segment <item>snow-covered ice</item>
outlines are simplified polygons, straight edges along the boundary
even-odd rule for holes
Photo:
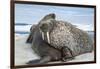
[[[15,35],[15,65],[25,65],[29,60],[35,60],[35,59],[41,58],[36,53],[34,53],[34,51],[31,49],[31,45],[27,43],[26,43],[26,40],[28,36],[28,34],[23,34],[23,35],[20,35],[20,34]],[[94,52],[90,53],[83,54],[76,57],[75,57],[76,58],[70,61],[67,62],[82,62],[82,61],[93,61],[94,60]],[[56,62],[56,63],[59,63],[60,61]],[[50,62],[51,64],[52,62]],[[55,62],[54,63],[55,63]]]

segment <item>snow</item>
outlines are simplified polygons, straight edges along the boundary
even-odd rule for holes
[[[24,37],[29,35],[17,35],[19,34],[15,35],[15,65],[26,65],[24,64],[30,60],[37,59],[40,57],[38,56],[37,56],[31,48],[31,45],[26,43],[25,44],[27,37]]]
[[[26,40],[28,36],[28,34],[24,35],[26,34],[20,35],[22,34],[15,34],[15,65],[24,65],[30,60],[34,60],[40,58],[36,53],[33,53],[35,52],[31,49],[31,45],[26,43]],[[94,52],[90,53],[88,53],[80,55],[75,57],[76,58],[70,61],[67,62],[76,62],[89,61],[93,61],[94,59]],[[62,63],[59,61],[55,62],[48,62],[51,63]]]

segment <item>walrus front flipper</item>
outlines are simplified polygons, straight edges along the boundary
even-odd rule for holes
[[[42,60],[38,59],[36,60],[32,60],[25,64],[40,64],[40,61]]]
[[[50,61],[51,61],[51,57],[49,56],[44,56],[43,58],[35,60],[32,60],[25,64],[34,64],[32,65],[40,64],[44,64]]]
[[[62,49],[62,61],[68,61],[74,59],[74,55],[72,51],[66,46],[65,45]]]

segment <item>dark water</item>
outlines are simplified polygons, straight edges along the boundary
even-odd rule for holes
[[[15,34],[21,34],[19,35],[25,34],[29,34],[31,32],[19,31],[15,31]]]
[[[18,26],[16,25],[21,26],[28,25],[30,24],[24,23],[15,23],[15,26]]]

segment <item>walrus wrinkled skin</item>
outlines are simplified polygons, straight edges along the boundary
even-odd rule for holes
[[[86,32],[77,28],[73,25],[70,23],[63,21],[59,21],[54,18],[56,17],[55,14],[50,14],[48,15],[47,15],[41,20],[37,26],[37,28],[32,29],[36,31],[37,30],[38,30],[36,34],[34,31],[34,36],[33,38],[33,34],[30,34],[29,38],[28,38],[29,40],[27,41],[28,43],[30,39],[31,43],[32,41],[32,46],[34,47],[34,43],[35,41],[38,45],[37,41],[38,42],[40,43],[41,41],[36,40],[36,37],[39,35],[37,34],[38,32],[40,36],[41,34],[41,40],[45,41],[43,42],[49,44],[49,46],[52,46],[49,48],[53,47],[58,50],[59,50],[61,55],[63,56],[59,57],[63,59],[63,61],[69,60],[67,59],[71,59],[78,55],[85,53],[92,52],[93,50],[93,42],[89,36]],[[34,50],[38,51],[36,48],[33,48]],[[32,39],[31,40],[30,37],[31,35]],[[39,45],[38,47],[42,48]],[[43,50],[45,50],[44,47]],[[40,49],[39,51],[41,50],[43,49]],[[56,53],[55,56],[57,56]],[[39,52],[38,54],[40,54]],[[36,45],[35,46],[37,47]]]

